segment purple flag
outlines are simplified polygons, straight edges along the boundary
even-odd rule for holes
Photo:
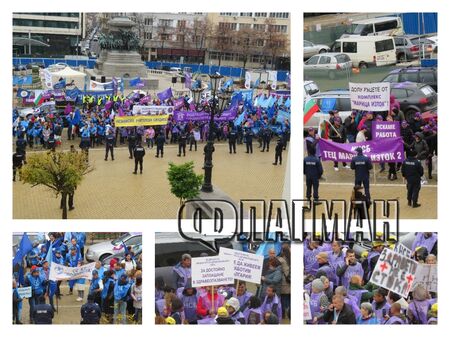
[[[151,97],[150,95],[146,95],[148,96],[144,96],[140,101],[140,104],[146,104],[150,102],[151,101]]]
[[[356,148],[361,147],[363,151],[363,154],[371,159],[373,163],[394,162],[403,162],[404,158],[404,152],[403,141],[401,137],[396,138],[382,138],[375,141],[369,141],[357,143],[337,143],[320,138],[319,144],[321,159],[325,161],[350,162],[356,154]]]
[[[192,77],[191,73],[187,72],[184,73],[185,79],[185,87],[187,88],[191,88],[192,78]]]
[[[72,106],[69,104],[71,103],[67,104],[64,110],[64,114],[67,115],[71,113],[72,111]]]
[[[174,101],[174,109],[177,110],[183,107],[184,107],[185,103],[184,97],[182,97]]]
[[[157,94],[158,98],[162,101],[163,101],[172,97],[172,92],[171,88],[169,88]]]
[[[136,84],[137,89],[138,88],[144,88],[146,84],[145,81],[142,81]]]
[[[109,101],[107,102],[106,102],[105,106],[105,110],[110,110],[113,105],[113,101]]]
[[[209,121],[210,117],[210,114],[205,112],[189,111],[174,111],[173,118],[175,122],[182,122],[195,121],[202,122]],[[237,110],[235,109],[225,110],[219,117],[215,116],[215,121],[221,122],[234,120],[236,118]]]
[[[400,130],[400,123],[397,121],[392,122],[388,121],[373,121],[372,124],[372,139],[394,138],[401,137]]]

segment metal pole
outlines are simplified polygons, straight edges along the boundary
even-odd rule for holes
[[[28,52],[31,57],[31,31],[29,31],[28,34]]]
[[[205,154],[204,169],[205,173],[204,180],[201,190],[208,193],[213,192],[212,177],[212,170],[213,166],[212,161],[212,156],[214,149],[214,116],[216,112],[216,102],[215,98],[216,94],[216,88],[212,94],[212,103],[210,111],[209,130],[207,143],[205,147]]]

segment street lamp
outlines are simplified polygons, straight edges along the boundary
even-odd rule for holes
[[[208,138],[204,150],[205,155],[204,160],[204,171],[205,169],[204,180],[201,190],[208,193],[213,192],[212,177],[212,170],[213,166],[212,161],[212,157],[214,150],[214,136],[215,126],[214,117],[219,115],[223,112],[230,101],[232,92],[232,90],[228,90],[222,93],[216,94],[219,89],[220,80],[224,77],[219,74],[209,75],[211,88],[211,99],[208,105],[210,114]],[[201,95],[204,89],[199,88],[195,89],[191,89],[195,105],[200,112],[203,108],[201,102]]]

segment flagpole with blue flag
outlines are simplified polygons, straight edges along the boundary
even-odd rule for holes
[[[23,258],[33,249],[32,244],[26,232],[24,232],[15,256],[13,260],[13,267],[17,264],[19,264],[18,279],[19,286],[20,284],[21,286],[24,282],[24,273],[23,264],[22,266]]]

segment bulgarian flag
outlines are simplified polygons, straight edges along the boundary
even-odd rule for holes
[[[43,97],[42,92],[37,96],[35,97],[34,102],[35,105],[40,105],[43,101],[44,100]]]
[[[315,113],[320,110],[319,106],[316,104],[315,100],[310,98],[305,104],[304,107],[304,125],[309,121],[314,114]]]

